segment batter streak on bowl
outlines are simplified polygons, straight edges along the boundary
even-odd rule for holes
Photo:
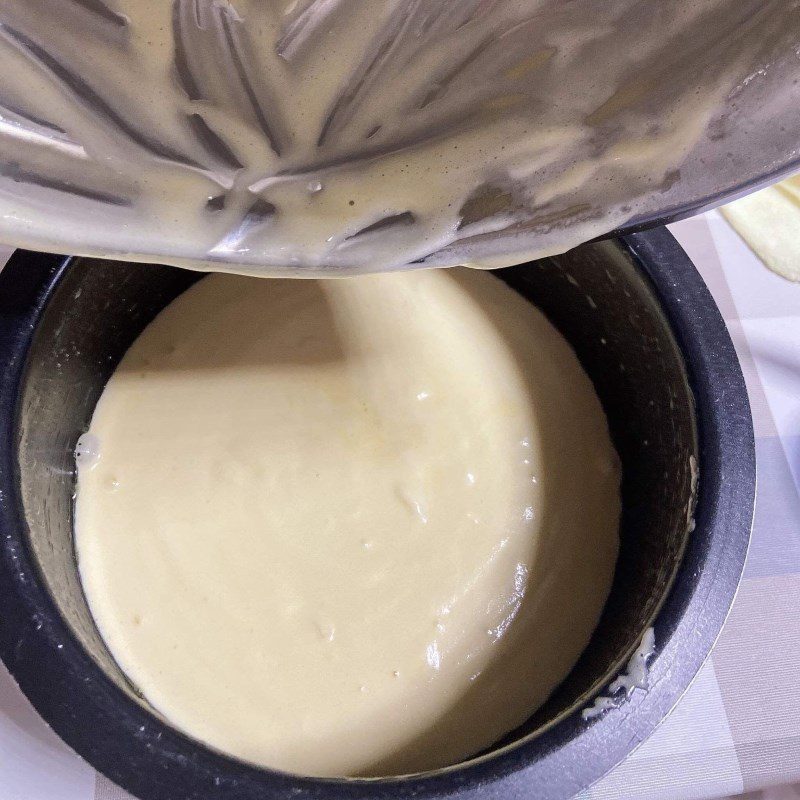
[[[686,206],[784,168],[800,136],[800,85],[796,83],[799,0],[296,0],[80,0],[5,0],[0,6],[0,240],[30,248],[261,274],[382,271],[422,259],[431,264],[518,263],[536,255],[558,252],[632,221]]]

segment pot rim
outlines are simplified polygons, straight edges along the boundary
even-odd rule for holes
[[[695,526],[673,584],[654,622],[656,648],[649,667],[649,690],[635,691],[625,703],[587,721],[577,708],[540,732],[482,757],[435,772],[396,778],[360,779],[309,778],[263,769],[217,752],[176,731],[130,698],[101,670],[64,622],[40,577],[29,548],[19,492],[17,402],[35,329],[56,286],[74,261],[72,257],[17,251],[0,274],[0,359],[5,373],[0,392],[0,656],[33,706],[67,744],[107,777],[145,800],[229,796],[249,800],[291,796],[303,800],[351,800],[413,796],[432,800],[456,795],[467,798],[569,798],[604,775],[648,737],[683,694],[709,654],[733,602],[743,570],[750,536],[755,492],[755,445],[747,392],[736,353],[722,317],[695,267],[670,233],[664,228],[623,236],[616,242],[648,279],[682,351],[696,407],[702,476],[695,515]]]
[[[735,201],[790,177],[800,171],[800,155],[778,165],[771,170],[735,184],[729,185],[712,194],[701,195],[657,212],[634,217],[615,229],[598,237],[595,241],[625,236],[630,234],[673,223],[713,210],[721,206]]]

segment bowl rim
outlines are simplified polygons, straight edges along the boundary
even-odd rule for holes
[[[646,214],[635,216],[611,231],[591,241],[623,237],[632,233],[649,230],[657,226],[662,226],[680,221],[710,211],[754,193],[800,173],[800,155],[782,162],[765,172],[735,183],[728,184],[714,193],[700,194],[675,205]]]
[[[5,374],[0,389],[0,609],[0,657],[36,710],[73,750],[113,781],[144,800],[217,797],[223,793],[244,800],[293,797],[303,800],[353,800],[410,796],[434,799],[458,795],[465,798],[571,797],[610,771],[651,733],[681,697],[711,651],[731,607],[743,570],[751,532],[756,478],[754,433],[744,378],[726,325],[699,273],[672,235],[664,228],[619,237],[616,245],[629,256],[651,285],[683,353],[697,414],[701,474],[695,525],[673,584],[654,622],[656,644],[648,691],[635,691],[624,704],[588,721],[576,709],[539,733],[483,757],[431,773],[393,778],[363,779],[309,778],[263,769],[213,751],[170,727],[127,696],[99,667],[74,636],[46,590],[27,544],[16,459],[18,389],[25,377],[26,359],[38,323],[54,290],[75,258],[17,250],[0,276],[0,358]]]

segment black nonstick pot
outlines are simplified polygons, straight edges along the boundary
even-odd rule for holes
[[[305,778],[261,769],[222,755],[174,730],[134,691],[106,651],[89,614],[78,580],[72,539],[73,451],[104,385],[123,353],[155,314],[202,275],[166,267],[17,252],[0,275],[0,427],[0,656],[38,711],[70,746],[109,778],[144,800],[401,798],[568,798],[602,776],[648,736],[679,699],[712,647],[730,607],[743,569],[750,533],[755,486],[753,431],[743,378],[725,325],[698,273],[668,231],[661,229],[583,246],[566,254],[496,272],[497,276],[537,304],[571,342],[600,395],[623,466],[621,549],[612,592],[597,630],[578,664],[550,699],[525,725],[471,761],[443,770],[401,778],[341,780]],[[624,668],[651,628],[656,639],[646,688],[614,696],[614,706],[593,717],[582,713]]]

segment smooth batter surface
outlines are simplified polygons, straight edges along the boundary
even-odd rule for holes
[[[777,168],[800,138],[800,84],[796,83],[799,0],[4,0],[0,7],[0,240],[23,247],[263,274],[384,270],[417,261],[448,265],[501,260],[508,264],[570,247],[656,210],[680,208]]]
[[[571,349],[537,310],[491,275],[467,270],[431,271],[328,281],[263,281],[227,276],[206,277],[167,308],[136,341],[111,379],[96,409],[79,467],[76,536],[80,572],[90,607],[113,656],[150,702],[175,726],[224,751],[270,767],[314,775],[387,775],[439,767],[473,755],[525,720],[565,676],[588,641],[609,591],[618,547],[619,473],[601,405]]]

